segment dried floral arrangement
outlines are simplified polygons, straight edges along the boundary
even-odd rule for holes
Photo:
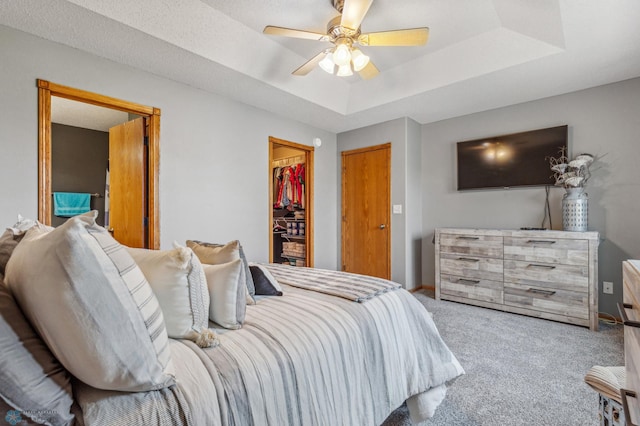
[[[550,168],[554,173],[555,185],[567,188],[583,188],[591,175],[588,167],[594,162],[594,157],[590,154],[584,153],[576,156],[574,160],[569,161],[567,156],[565,146],[560,151],[560,156],[556,158],[550,156]]]

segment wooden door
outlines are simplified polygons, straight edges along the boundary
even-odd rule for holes
[[[147,247],[146,228],[147,182],[147,161],[145,145],[145,121],[143,117],[109,128],[109,227],[115,239],[126,246],[143,248]]]
[[[390,279],[391,272],[390,249],[391,234],[390,225],[390,166],[391,144],[386,144],[342,153],[342,262],[344,271]]]

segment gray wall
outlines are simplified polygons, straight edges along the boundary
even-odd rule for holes
[[[103,197],[91,197],[91,208],[100,212],[96,221],[99,225],[104,225],[104,196],[106,179],[106,169],[109,157],[109,133],[105,132],[65,125],[52,122],[52,192],[66,192],[97,193]],[[65,222],[67,218],[58,217],[54,215],[52,210],[52,226],[58,226]]]
[[[392,248],[391,259],[391,279],[400,283],[407,289],[412,289],[420,286],[419,280],[416,281],[416,247],[412,242],[421,235],[421,224],[418,218],[420,207],[416,198],[420,191],[420,164],[418,160],[420,156],[420,129],[418,124],[409,118],[402,118],[338,134],[338,153],[336,160],[341,166],[341,152],[391,142],[391,205],[401,205],[403,210],[402,214],[391,214],[391,244]],[[338,205],[337,216],[340,217],[341,195],[341,167],[338,167],[337,177],[338,183]],[[340,245],[341,233],[341,224],[338,222],[338,245]],[[341,250],[338,246],[338,263],[341,262]]]
[[[589,231],[599,231],[602,240],[599,250],[600,311],[617,315],[616,302],[621,301],[622,289],[621,262],[629,258],[640,258],[640,234],[637,221],[640,216],[640,107],[640,78],[623,82],[429,124],[422,125],[422,163],[423,213],[423,284],[434,285],[434,249],[431,241],[434,229],[440,227],[512,228],[541,226],[545,196],[543,188],[456,192],[455,142],[459,141],[565,124],[569,125],[569,148],[573,155],[583,152],[594,154],[599,160],[591,167],[592,176],[586,187],[589,197]],[[550,191],[553,229],[561,229],[561,198],[564,192],[561,188],[554,188]],[[601,294],[602,281],[613,281],[614,295]]]
[[[421,159],[422,155],[421,130],[420,124],[407,118],[406,173],[405,172],[406,186],[405,212],[406,218],[406,262],[407,288],[414,289],[422,286],[422,237],[423,233],[422,222],[422,201],[423,193],[421,177],[422,171]]]
[[[336,135],[280,116],[86,53],[5,27],[0,26],[0,94],[0,148],[3,154],[0,158],[0,200],[0,224],[7,226],[14,224],[17,212],[34,219],[37,215],[37,78],[142,104],[161,108],[160,209],[161,246],[169,249],[174,240],[182,243],[189,238],[221,242],[240,238],[250,261],[268,261],[269,213],[268,187],[270,179],[268,160],[268,137],[272,136],[291,141],[311,145],[314,137],[322,138],[322,147],[315,149],[315,263],[317,267],[336,268],[336,174]]]

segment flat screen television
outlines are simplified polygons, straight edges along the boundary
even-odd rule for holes
[[[457,143],[457,190],[492,188],[505,188],[525,186],[539,186],[554,185],[553,173],[550,169],[549,162],[549,157],[559,157],[562,147],[567,153],[568,125],[555,127],[460,142]]]

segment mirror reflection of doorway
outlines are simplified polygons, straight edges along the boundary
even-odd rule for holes
[[[98,223],[107,227],[118,241],[130,247],[159,248],[158,168],[159,164],[159,109],[140,105],[39,80],[39,221],[56,226],[67,220],[55,214],[53,192],[65,192],[75,194],[91,194],[91,209],[99,210]],[[108,220],[105,224],[107,211],[104,204],[108,204]]]

